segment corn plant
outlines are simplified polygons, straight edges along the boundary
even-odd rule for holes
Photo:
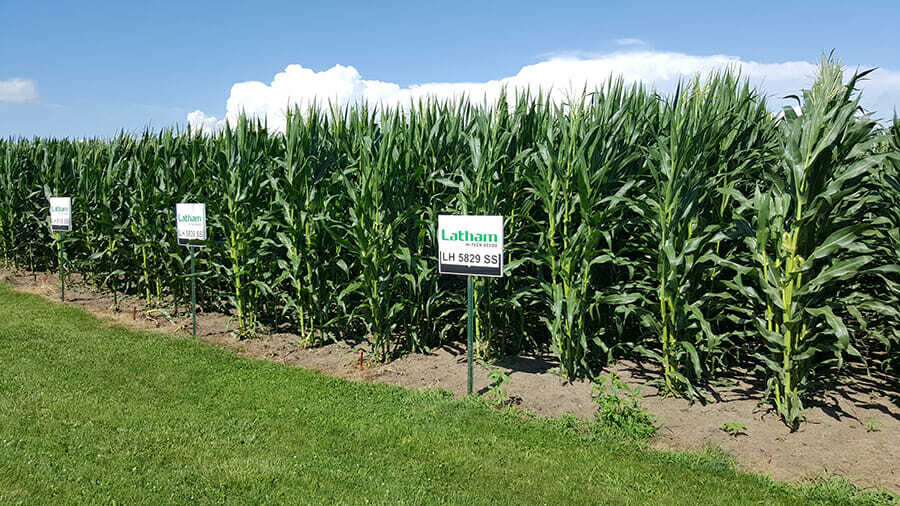
[[[402,199],[404,180],[398,176],[398,157],[402,147],[401,114],[396,110],[383,111],[378,118],[366,107],[353,110],[345,120],[338,112],[336,122],[347,122],[357,146],[351,164],[337,176],[343,188],[347,214],[335,214],[330,220],[329,231],[334,239],[346,252],[349,262],[340,262],[352,277],[339,296],[344,308],[351,307],[347,316],[349,322],[360,321],[370,336],[374,352],[379,360],[387,360],[397,351],[391,337],[398,326],[395,316],[401,313],[399,264],[404,245],[402,241],[406,220],[417,210],[404,207]],[[348,296],[355,301],[347,305]]]
[[[458,197],[458,186],[455,180],[468,160],[468,146],[466,140],[472,120],[471,108],[463,102],[456,103],[429,101],[420,103],[407,115],[406,135],[408,148],[402,151],[400,165],[407,174],[408,188],[407,205],[416,210],[410,217],[398,258],[401,267],[400,280],[406,300],[399,319],[404,323],[400,338],[406,338],[405,348],[411,351],[424,351],[440,343],[442,337],[461,327],[450,315],[459,313],[465,302],[454,293],[452,281],[439,279],[436,263],[431,259],[436,258],[436,235],[438,215],[449,212],[448,208]],[[459,301],[455,308],[448,307],[447,300]]]
[[[554,350],[559,354],[561,372],[568,378],[592,376],[592,366],[604,364],[610,357],[614,345],[607,336],[614,334],[607,306],[611,304],[626,305],[637,300],[621,274],[628,259],[617,257],[619,226],[630,209],[628,195],[633,191],[637,180],[632,177],[639,168],[639,152],[628,148],[639,137],[647,103],[640,91],[627,95],[620,79],[611,83],[592,98],[581,98],[572,103],[565,114],[556,113],[557,120],[548,125],[545,140],[538,143],[529,183],[540,210],[537,227],[541,232],[535,260],[548,272],[548,277],[540,286],[551,312],[543,320],[552,337]]]
[[[513,207],[507,200],[510,188],[506,180],[524,161],[529,154],[526,149],[515,153],[511,148],[518,132],[509,126],[510,116],[507,111],[507,99],[502,94],[493,110],[477,115],[467,136],[468,162],[459,167],[456,203],[456,211],[461,214],[476,215],[505,215]],[[504,293],[499,285],[503,281],[486,278],[475,278],[473,286],[475,319],[474,352],[481,360],[490,356],[490,342],[498,343],[496,336],[500,330]]]
[[[891,125],[886,130],[877,151],[885,155],[885,162],[876,180],[879,197],[877,201],[878,209],[873,215],[885,222],[883,233],[875,246],[875,262],[882,265],[876,275],[880,283],[870,286],[866,293],[872,294],[872,300],[866,302],[868,306],[875,306],[866,315],[867,319],[857,318],[860,323],[860,329],[875,345],[883,348],[888,355],[881,365],[884,370],[897,371],[900,366],[900,333],[897,329],[899,320],[895,309],[900,306],[900,268],[895,267],[900,264],[900,119],[895,116]]]
[[[25,265],[32,270],[48,268],[53,259],[46,254],[51,240],[51,234],[46,224],[47,218],[43,203],[47,191],[43,182],[51,177],[43,172],[43,147],[46,143],[23,141],[9,147],[14,151],[14,156],[8,159],[7,174],[4,180],[5,204],[10,205],[13,211],[7,214],[7,253],[15,267]]]
[[[157,237],[158,230],[155,225],[156,216],[160,210],[155,201],[157,186],[163,175],[158,173],[156,145],[151,132],[145,130],[142,140],[136,145],[134,155],[127,160],[128,167],[123,177],[129,190],[126,194],[128,201],[125,207],[128,213],[127,221],[129,228],[129,242],[133,245],[139,264],[139,275],[137,282],[143,292],[145,307],[149,311],[153,306],[153,295],[159,300],[162,295],[157,266],[160,253]]]
[[[17,221],[23,219],[20,213],[18,200],[22,198],[24,175],[16,175],[15,168],[18,164],[17,156],[20,150],[11,142],[0,140],[0,149],[4,153],[0,161],[0,254],[4,263],[8,267],[13,265],[17,267],[17,257],[14,253],[17,239],[15,231]]]
[[[271,227],[264,203],[268,192],[269,151],[272,142],[264,126],[241,116],[233,129],[229,124],[221,139],[219,156],[214,161],[218,163],[213,176],[216,180],[215,186],[221,189],[221,200],[213,208],[213,223],[224,236],[224,244],[227,255],[226,263],[217,265],[218,270],[228,272],[233,290],[229,298],[234,309],[238,332],[242,335],[251,335],[257,332],[259,314],[263,300],[271,291],[271,280],[267,278],[265,259]]]
[[[647,164],[650,175],[648,192],[642,202],[648,216],[649,232],[646,241],[648,251],[655,257],[654,288],[658,310],[655,314],[644,312],[644,321],[660,336],[661,354],[641,346],[637,350],[658,360],[663,366],[662,388],[666,395],[684,394],[693,397],[702,395],[697,387],[708,378],[701,347],[717,340],[705,312],[709,298],[705,276],[714,259],[714,250],[722,224],[709,220],[705,212],[719,202],[717,189],[722,183],[717,156],[719,147],[728,134],[728,119],[733,113],[731,104],[717,99],[716,88],[729,81],[721,74],[712,76],[704,83],[698,78],[692,82],[680,85],[673,98],[662,103],[659,109],[659,133],[656,142],[647,148]]]
[[[270,175],[270,187],[275,189],[273,216],[278,220],[275,226],[276,244],[284,250],[284,257],[276,260],[281,272],[274,285],[287,281],[291,287],[283,292],[284,310],[293,312],[298,325],[302,344],[308,347],[316,342],[316,325],[325,323],[326,286],[321,278],[325,271],[318,260],[325,252],[322,244],[327,235],[324,228],[327,215],[328,195],[333,159],[329,154],[329,145],[325,136],[327,126],[318,108],[307,110],[305,117],[296,109],[288,113],[284,138],[284,157],[281,161],[281,177]]]
[[[761,291],[744,290],[748,294],[757,294],[765,306],[765,314],[757,319],[759,333],[763,338],[764,350],[756,355],[768,377],[768,388],[777,412],[789,427],[795,430],[801,419],[804,399],[813,387],[817,371],[828,366],[841,366],[844,354],[860,357],[844,318],[866,308],[865,297],[841,297],[841,289],[859,281],[873,259],[867,240],[877,227],[865,222],[866,204],[874,199],[869,182],[883,161],[883,156],[873,154],[875,122],[860,112],[856,85],[869,71],[855,73],[845,85],[840,63],[823,57],[818,80],[803,94],[801,114],[788,107],[781,127],[782,175],[768,192],[757,191],[752,200],[754,223],[742,226],[747,232],[745,242],[756,262],[752,269]]]
[[[726,132],[714,153],[714,163],[717,169],[716,200],[718,205],[704,211],[706,222],[717,224],[726,234],[716,234],[715,251],[719,264],[727,258],[729,262],[745,262],[748,258],[746,249],[731,228],[739,202],[732,198],[733,194],[751,190],[762,181],[772,181],[778,153],[777,121],[772,120],[764,99],[745,81],[741,85],[740,74],[729,73],[722,74],[720,84],[709,90],[716,95],[707,99],[717,101],[719,110],[728,111],[709,120],[718,123],[715,127]],[[712,376],[736,363],[741,363],[746,356],[746,348],[735,343],[754,339],[757,331],[748,323],[753,321],[752,309],[742,304],[741,295],[731,281],[720,276],[722,271],[718,265],[708,271],[706,282],[708,309],[711,331],[701,348],[705,370]]]

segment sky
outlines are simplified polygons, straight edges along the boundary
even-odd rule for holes
[[[108,137],[120,130],[133,132],[176,125],[213,130],[240,111],[266,119],[277,129],[285,104],[307,105],[315,101],[403,103],[420,96],[487,98],[495,97],[500,88],[547,88],[559,93],[601,83],[612,73],[668,92],[681,77],[735,65],[780,108],[783,95],[810,85],[820,54],[833,50],[848,69],[879,67],[863,87],[863,105],[884,120],[900,109],[900,3],[896,0],[868,0],[855,9],[833,0],[779,2],[661,1],[604,1],[551,3],[526,1],[382,2],[302,1],[260,2],[88,2],[0,0],[0,137]]]

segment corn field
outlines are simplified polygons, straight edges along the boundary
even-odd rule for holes
[[[437,274],[436,227],[438,214],[484,214],[505,216],[505,278],[475,280],[476,354],[485,360],[527,350],[552,350],[566,378],[592,378],[613,359],[634,358],[659,364],[658,386],[667,394],[706,399],[710,385],[731,369],[754,370],[767,384],[772,406],[791,428],[801,421],[804,401],[822,391],[853,362],[897,376],[900,314],[900,121],[885,129],[859,110],[857,85],[866,72],[845,77],[839,62],[823,57],[817,81],[795,98],[798,106],[773,117],[762,95],[731,70],[685,81],[668,97],[613,78],[601,89],[557,103],[540,94],[503,97],[488,107],[465,101],[424,101],[393,109],[364,105],[288,111],[283,133],[243,117],[212,137],[169,129],[102,140],[0,139],[0,263],[34,271],[59,269],[58,241],[64,241],[65,263],[95,289],[140,296],[148,309],[189,310],[189,252],[176,242],[174,208],[177,202],[205,202],[209,223],[209,244],[197,255],[199,305],[230,314],[241,337],[259,335],[275,324],[291,324],[305,346],[364,336],[382,360],[459,340],[465,325],[465,279]],[[48,225],[48,197],[72,196],[74,232],[55,236]]]

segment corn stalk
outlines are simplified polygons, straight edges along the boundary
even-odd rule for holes
[[[782,174],[768,193],[757,191],[748,207],[753,210],[753,224],[745,223],[740,228],[749,232],[744,239],[756,262],[752,270],[761,291],[745,290],[748,295],[757,295],[766,308],[756,322],[764,344],[763,351],[755,354],[768,378],[768,389],[775,409],[786,425],[795,430],[802,419],[804,400],[814,390],[817,372],[825,368],[843,366],[844,354],[862,358],[852,340],[852,329],[844,322],[847,316],[858,317],[862,324],[861,311],[876,308],[877,302],[863,295],[855,288],[864,276],[892,269],[888,266],[873,267],[871,240],[880,234],[881,220],[866,220],[869,206],[877,198],[870,183],[884,161],[884,156],[874,154],[875,122],[860,112],[856,85],[869,71],[856,73],[844,85],[841,64],[823,56],[818,78],[811,89],[804,91],[799,115],[793,108],[786,108],[781,128]]]

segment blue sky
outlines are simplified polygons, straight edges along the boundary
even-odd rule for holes
[[[816,61],[821,52],[833,49],[846,65],[880,66],[885,77],[873,80],[872,104],[881,116],[890,116],[900,97],[900,2],[871,0],[854,9],[839,1],[793,2],[587,2],[553,6],[545,2],[254,2],[19,2],[0,0],[0,136],[107,136],[122,128],[130,130],[187,123],[188,114],[197,110],[218,121],[226,115],[226,100],[270,114],[273,100],[299,100],[304,93],[328,93],[333,85],[350,83],[345,99],[395,96],[421,83],[481,83],[515,77],[527,66],[558,59],[570,61],[565,66],[534,66],[530,84],[564,71],[581,77],[581,68],[616,69],[624,59],[602,59],[613,54],[630,54],[651,66],[706,68],[703,58],[718,54],[761,64]],[[774,83],[774,88],[802,85],[810,72],[806,67],[792,67],[782,84],[779,66],[760,67],[762,87]],[[314,73],[289,72],[281,91],[265,87],[291,63]],[[338,76],[318,74],[337,65],[354,68]],[[262,84],[241,90],[232,86],[249,80]],[[603,63],[587,68],[578,62],[599,59]],[[655,80],[635,69],[634,79]],[[464,89],[473,95],[485,90],[478,87]],[[395,86],[385,92],[382,83]]]

